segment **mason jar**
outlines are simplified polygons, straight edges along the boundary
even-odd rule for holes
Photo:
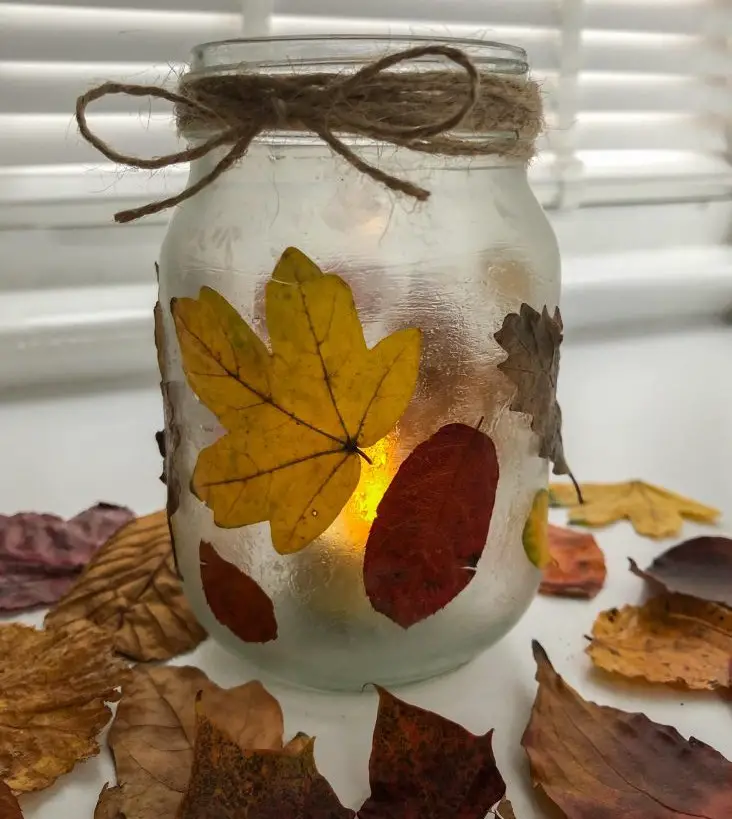
[[[159,273],[164,388],[167,401],[168,483],[176,487],[171,519],[177,562],[187,595],[200,622],[214,638],[265,671],[296,684],[327,689],[360,689],[366,682],[395,685],[439,675],[465,663],[506,634],[525,612],[537,590],[540,573],[528,558],[522,538],[538,491],[546,486],[549,465],[528,415],[511,407],[518,387],[499,367],[508,354],[494,336],[523,305],[553,315],[560,292],[560,265],[554,233],[528,184],[525,161],[502,155],[444,156],[344,135],[343,139],[365,162],[431,191],[422,203],[392,190],[347,163],[311,132],[262,133],[236,164],[175,209],[160,256]],[[195,477],[198,463],[250,416],[232,419],[242,395],[229,392],[226,412],[201,393],[200,345],[189,325],[203,301],[216,302],[219,324],[242,320],[267,352],[272,342],[268,302],[273,271],[294,252],[297,260],[338,279],[351,294],[368,350],[394,334],[410,330],[420,333],[413,385],[403,373],[395,387],[408,394],[390,431],[359,449],[356,486],[326,529],[304,545],[277,550],[270,517],[239,525],[259,489],[242,482],[223,513]],[[381,562],[395,562],[391,603],[381,605],[369,590],[365,553],[386,494],[405,460],[445,427],[484,435],[496,452],[498,485],[470,489],[474,513],[460,517],[463,528],[486,511],[490,519],[484,544],[467,561],[461,553],[463,529],[451,530],[449,520],[466,503],[463,479],[439,483],[440,452],[433,452],[424,481],[424,511],[439,523],[422,531],[421,542],[400,534],[399,497],[392,498],[390,550]],[[192,76],[245,72],[350,71],[388,53],[416,45],[418,39],[332,38],[268,39],[206,44],[193,50]],[[444,40],[467,54],[481,73],[526,79],[528,67],[521,49],[494,43]],[[454,550],[459,590],[448,600],[430,604],[431,584],[439,584],[444,550]],[[207,175],[228,149],[224,146],[191,163],[189,185]],[[276,431],[264,424],[252,443],[268,458],[283,445]],[[218,342],[222,362],[248,340],[237,332]],[[290,488],[269,502],[285,506],[303,491],[294,474]],[[230,473],[243,457],[233,436],[225,455]],[[354,368],[353,383],[359,386],[358,355],[340,363]],[[399,66],[401,71],[424,69],[427,59]],[[440,553],[435,577],[428,576],[433,550]],[[299,439],[292,444],[292,462],[303,458]],[[285,319],[277,333],[296,332]],[[478,133],[480,141],[507,135]],[[188,135],[193,145],[208,135]]]

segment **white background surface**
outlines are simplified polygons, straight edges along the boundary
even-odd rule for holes
[[[732,329],[708,326],[699,329],[568,342],[564,347],[560,395],[564,412],[566,452],[579,479],[609,481],[640,477],[723,509],[722,532],[732,513]],[[538,819],[544,815],[532,797],[525,755],[519,743],[536,692],[530,639],[539,638],[559,672],[588,699],[629,710],[640,710],[656,721],[674,725],[686,736],[693,734],[732,759],[732,708],[715,694],[688,693],[608,679],[594,672],[582,649],[597,611],[641,599],[644,584],[626,569],[629,555],[643,566],[670,544],[639,539],[625,522],[596,535],[607,557],[609,575],[606,589],[592,602],[537,598],[529,613],[508,637],[473,663],[451,675],[397,691],[400,696],[457,721],[478,733],[495,727],[495,752],[519,819]],[[0,450],[4,454],[0,482],[0,513],[25,509],[72,514],[99,499],[129,505],[142,515],[163,506],[164,492],[157,479],[161,466],[153,436],[162,423],[158,388],[154,383],[88,392],[36,393],[34,397],[6,396],[0,407]],[[358,806],[368,793],[367,765],[376,706],[375,693],[351,696],[296,691],[262,678],[284,707],[287,733],[301,730],[317,736],[316,753],[319,766],[346,805]],[[115,777],[107,748],[99,757],[82,764],[47,791],[21,798],[26,819],[91,818],[100,789]],[[223,687],[255,678],[258,672],[208,641],[193,653],[174,662],[198,665]],[[690,537],[703,530],[688,523],[681,537]],[[22,620],[40,624],[42,613]],[[557,510],[552,519],[561,524],[565,514]]]

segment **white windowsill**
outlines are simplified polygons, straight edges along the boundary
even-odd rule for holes
[[[0,389],[60,380],[70,381],[155,373],[156,363],[152,335],[152,310],[156,297],[156,285],[146,283],[6,292],[0,299]],[[726,316],[732,307],[732,247],[690,247],[587,256],[565,257],[562,308],[567,338],[606,333],[622,326],[665,323],[671,326],[696,321],[712,322]]]

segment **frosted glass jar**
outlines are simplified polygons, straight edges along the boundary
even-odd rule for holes
[[[553,312],[560,294],[560,266],[554,234],[528,184],[524,164],[504,158],[444,158],[363,142],[356,144],[361,156],[390,173],[407,178],[432,191],[423,204],[394,193],[350,167],[316,139],[301,133],[260,138],[234,167],[175,210],[161,253],[159,280],[166,353],[164,375],[177,429],[168,426],[168,444],[179,433],[172,469],[182,492],[172,522],[177,559],[187,594],[200,621],[216,639],[270,673],[302,685],[333,689],[360,689],[367,681],[392,685],[429,677],[462,665],[504,635],[522,616],[536,592],[539,575],[522,548],[522,532],[537,491],[546,485],[548,470],[526,416],[508,409],[516,388],[496,366],[507,356],[494,338],[508,313],[518,312],[522,303]],[[197,298],[201,287],[213,288],[227,300],[265,343],[269,340],[264,310],[265,288],[280,255],[290,246],[298,247],[326,272],[336,272],[350,286],[369,347],[396,330],[415,326],[422,331],[421,363],[416,393],[393,433],[371,450],[373,465],[363,464],[359,486],[332,526],[300,552],[282,556],[273,549],[268,520],[232,530],[216,526],[211,510],[188,488],[199,453],[226,432],[213,413],[196,397],[183,372],[179,343],[170,310],[171,298]],[[363,550],[380,499],[403,459],[444,425],[456,422],[474,424],[479,420],[496,445],[501,472],[487,542],[469,585],[443,609],[406,629],[374,610],[363,585]],[[350,66],[414,44],[412,40],[334,39],[215,43],[194,50],[192,71],[215,71],[245,62],[249,70],[276,70],[272,66]],[[257,583],[273,604],[278,637],[263,643],[243,642],[214,617],[201,584],[201,541]],[[520,49],[477,42],[457,42],[481,68],[521,76],[527,69]],[[210,170],[222,155],[219,151],[192,163],[190,185]]]

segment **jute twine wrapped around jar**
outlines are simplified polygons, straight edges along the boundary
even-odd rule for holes
[[[354,73],[260,74],[248,73],[199,75],[192,73],[182,76],[177,93],[155,86],[107,82],[89,91],[77,99],[76,118],[82,136],[113,162],[135,168],[154,170],[201,158],[217,148],[228,146],[227,152],[208,174],[175,196],[115,214],[116,222],[127,222],[181,203],[211,183],[245,155],[252,141],[264,132],[301,131],[314,133],[357,170],[393,190],[422,201],[429,197],[429,191],[409,181],[389,174],[362,159],[341,137],[355,136],[435,155],[473,157],[499,155],[527,161],[534,155],[536,139],[543,127],[541,94],[537,82],[480,71],[464,51],[449,45],[427,45],[400,51],[370,63]],[[191,146],[179,152],[148,159],[120,153],[90,130],[85,113],[91,102],[111,94],[158,98],[174,103],[179,133],[192,140]],[[396,65],[428,56],[446,58],[461,69],[422,70],[411,72],[388,71]]]

